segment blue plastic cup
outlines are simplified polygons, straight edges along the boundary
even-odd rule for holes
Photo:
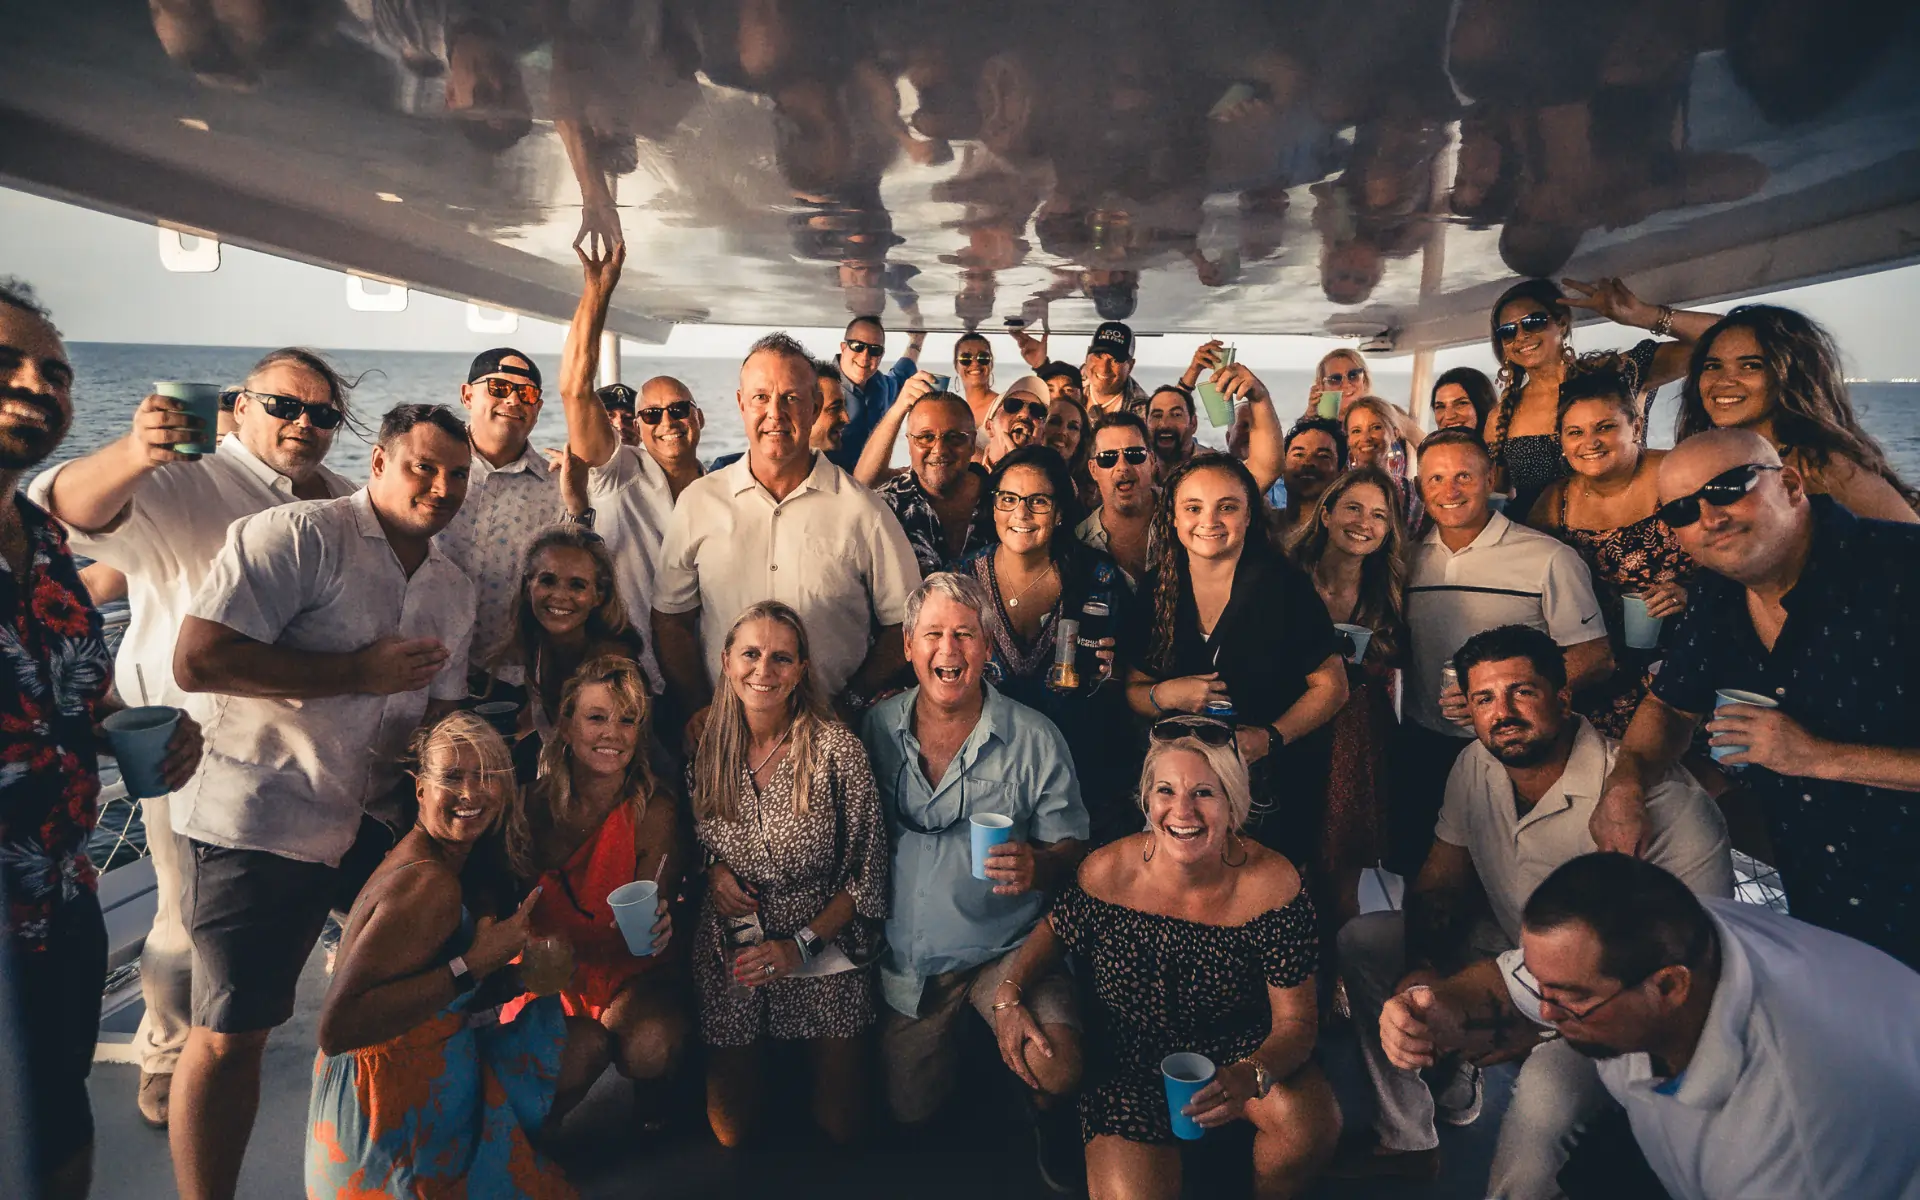
[[[139,799],[166,796],[170,790],[164,782],[161,767],[182,711],[166,706],[140,706],[112,713],[102,723],[129,797]]]
[[[935,374],[930,377],[932,390],[929,394],[945,393],[949,390],[951,383],[951,375]]]
[[[1778,701],[1771,697],[1736,689],[1721,689],[1716,691],[1716,710],[1729,704],[1742,704],[1765,708],[1778,708]],[[1710,757],[1717,762],[1723,762],[1727,756],[1744,752],[1749,747],[1738,745],[1715,744],[1710,747]],[[1733,764],[1728,769],[1738,770],[1743,768],[1745,764]]]
[[[1370,629],[1352,624],[1336,623],[1334,627],[1339,634],[1343,635],[1342,651],[1348,662],[1358,664],[1364,659],[1372,634]]]
[[[609,893],[607,901],[631,955],[638,957],[650,956],[654,952],[652,928],[658,917],[658,885],[651,881],[636,881],[625,884]]]
[[[1200,1140],[1206,1131],[1190,1117],[1183,1115],[1182,1110],[1214,1077],[1216,1066],[1208,1057],[1192,1052],[1180,1052],[1165,1057],[1161,1065],[1172,1130],[1175,1136],[1183,1140]]]
[[[1625,595],[1623,599],[1623,633],[1625,646],[1636,649],[1651,649],[1657,647],[1660,633],[1664,619],[1649,615],[1644,598],[1638,595]]]
[[[1004,814],[986,813],[970,817],[973,878],[987,880],[986,868],[989,854],[994,846],[1009,842],[1012,838],[1012,819]]]
[[[200,422],[192,440],[175,443],[172,448],[176,453],[195,456],[211,454],[217,451],[217,431],[220,406],[220,386],[212,384],[171,381],[156,381],[153,385],[154,394],[179,401],[186,413]]]

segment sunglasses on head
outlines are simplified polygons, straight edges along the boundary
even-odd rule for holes
[[[1780,465],[1747,464],[1729,470],[1714,477],[1694,492],[1660,505],[1655,514],[1670,528],[1675,530],[1689,526],[1700,520],[1702,502],[1725,507],[1737,502],[1756,487],[1762,472],[1782,470]]]
[[[498,377],[489,377],[484,381],[487,393],[491,398],[502,399],[517,394],[523,403],[535,403],[540,399],[542,391],[539,386],[530,382],[518,382]]]
[[[880,355],[884,353],[884,344],[866,342],[849,338],[845,340],[844,344],[849,351],[859,355]]]
[[[1163,719],[1152,726],[1150,732],[1152,739],[1159,742],[1168,742],[1190,737],[1212,748],[1234,747],[1237,754],[1237,740],[1232,726],[1214,718],[1195,715],[1185,715]]]
[[[1123,457],[1128,464],[1141,465],[1147,460],[1148,452],[1147,447],[1137,446],[1129,446],[1124,448],[1098,451],[1093,456],[1094,463],[1104,469],[1112,469]]]
[[[991,364],[993,360],[993,354],[986,352],[968,353],[957,354],[955,360],[957,364],[963,366],[981,364]]]
[[[1508,322],[1498,325],[1495,330],[1496,336],[1501,343],[1513,341],[1520,332],[1537,333],[1553,322],[1552,316],[1545,312],[1534,312],[1526,315],[1513,322]]]
[[[1016,416],[1029,408],[1035,419],[1044,422],[1048,412],[1048,406],[1038,401],[1024,400],[1017,396],[1007,396],[1002,401],[1003,411],[1009,416]]]
[[[1362,382],[1366,377],[1367,373],[1365,368],[1357,367],[1345,372],[1329,372],[1324,377],[1324,383],[1331,387],[1338,387],[1345,382]]]
[[[304,413],[317,430],[331,430],[339,426],[345,419],[345,412],[329,403],[309,403],[295,397],[248,391],[244,393],[260,401],[263,410],[276,419],[289,422],[297,421]]]
[[[664,415],[674,420],[685,420],[689,418],[693,407],[691,402],[686,400],[677,400],[663,407],[657,406],[639,409],[635,414],[642,423],[650,426],[658,424]]]

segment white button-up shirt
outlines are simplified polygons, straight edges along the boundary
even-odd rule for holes
[[[818,453],[808,478],[780,502],[752,476],[747,458],[697,480],[684,491],[668,523],[653,608],[671,614],[698,611],[710,679],[718,679],[726,632],[744,608],[764,600],[780,600],[798,611],[808,631],[813,674],[827,695],[838,694],[867,656],[875,627],[902,624],[907,596],[919,581],[919,569],[906,535],[882,500]]]
[[[295,500],[292,482],[253,454],[234,433],[222,438],[217,453],[195,462],[168,464],[147,475],[124,510],[108,528],[92,534],[68,528],[71,548],[127,575],[130,621],[116,658],[116,676],[121,697],[130,705],[144,703],[182,707],[199,714],[201,698],[179,691],[172,666],[177,635],[195,592],[209,573],[234,521]],[[47,510],[56,476],[71,463],[44,471],[29,487],[29,498]],[[323,467],[318,470],[330,496],[345,497],[355,489],[346,479]]]
[[[1471,730],[1450,722],[1439,710],[1440,670],[1466,640],[1478,633],[1507,624],[1521,624],[1547,632],[1562,648],[1607,636],[1586,564],[1572,548],[1547,534],[1514,523],[1497,511],[1477,537],[1457,553],[1447,548],[1436,527],[1414,547],[1407,572],[1406,609],[1411,647],[1405,699],[1406,717],[1429,730],[1463,738],[1473,737]]]
[[[507,639],[526,553],[541,530],[564,519],[565,508],[544,456],[530,445],[519,459],[494,468],[476,448],[473,453],[467,494],[456,516],[435,539],[441,550],[468,576],[477,591],[478,607],[472,633],[471,660],[477,664],[485,662]],[[517,683],[519,667],[500,672]]]
[[[258,641],[294,650],[334,654],[356,651],[383,637],[436,638],[449,649],[449,658],[427,689],[387,696],[356,694],[307,699],[266,699],[215,694],[204,722],[205,755],[197,774],[173,799],[172,818],[177,832],[203,842],[335,865],[354,840],[363,809],[399,782],[401,757],[431,698],[451,700],[463,696],[474,609],[474,586],[436,545],[411,577],[405,574],[378,521],[365,488],[343,499],[283,505],[237,522],[188,612]]]
[[[1528,898],[1546,877],[1571,859],[1597,850],[1588,826],[1619,745],[1598,732],[1585,718],[1577,717],[1578,730],[1569,760],[1559,780],[1524,815],[1518,811],[1511,779],[1485,744],[1477,741],[1455,759],[1434,834],[1437,839],[1468,850],[1495,919],[1511,945],[1518,945],[1522,912]],[[1677,877],[1699,896],[1731,897],[1733,885],[1729,835],[1720,809],[1683,768],[1675,766],[1647,793],[1649,860]]]
[[[1763,906],[1703,898],[1719,936],[1721,972],[1700,1039],[1688,1066],[1672,1080],[1654,1076],[1650,1056],[1640,1052],[1597,1061],[1601,1081],[1627,1112],[1638,1146],[1674,1200],[1920,1200],[1920,1018],[1920,975],[1866,944],[1776,913]],[[1523,955],[1513,950],[1499,959],[1518,1010],[1539,1020],[1540,1002],[1515,981]]]
[[[668,475],[645,449],[620,445],[605,465],[591,469],[588,496],[596,514],[595,531],[601,535],[614,561],[616,583],[630,621],[642,632],[645,645],[639,662],[658,692],[664,684],[655,656],[649,622],[666,527],[675,505]]]

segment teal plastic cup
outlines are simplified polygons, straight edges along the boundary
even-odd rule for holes
[[[637,881],[625,884],[609,893],[607,901],[631,954],[637,957],[648,957],[654,952],[652,928],[658,917],[658,885],[651,881]]]
[[[1727,705],[1740,704],[1766,708],[1779,708],[1778,701],[1771,697],[1736,689],[1721,689],[1716,691],[1716,710]],[[1748,747],[1741,745],[1713,744],[1710,748],[1710,757],[1717,762],[1723,762],[1727,756],[1744,752]],[[1746,764],[1731,764],[1728,769],[1741,770]]]
[[[1343,655],[1349,663],[1358,664],[1364,659],[1372,634],[1370,629],[1352,624],[1336,623],[1334,627],[1341,638],[1341,648]]]
[[[1181,1140],[1200,1140],[1206,1131],[1190,1117],[1183,1115],[1182,1110],[1214,1077],[1216,1066],[1208,1057],[1192,1052],[1181,1052],[1164,1057],[1161,1066],[1172,1131]]]
[[[165,796],[170,791],[163,779],[161,767],[181,714],[179,709],[166,706],[140,706],[115,712],[101,722],[130,798],[139,799]]]
[[[1002,814],[986,813],[970,817],[973,878],[987,880],[986,870],[988,857],[993,847],[1008,842],[1012,839],[1012,819]]]
[[[1644,598],[1638,595],[1625,595],[1623,599],[1623,636],[1626,647],[1637,649],[1656,649],[1664,619],[1649,615]]]
[[[948,392],[952,381],[951,376],[942,374],[931,375],[932,394]]]
[[[217,433],[221,387],[212,384],[171,381],[156,381],[153,385],[154,393],[180,402],[185,411],[200,423],[192,441],[176,442],[172,448],[177,454],[196,456],[214,453],[217,449]]]

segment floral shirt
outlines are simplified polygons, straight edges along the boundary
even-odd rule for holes
[[[11,685],[0,691],[0,874],[4,874],[7,905],[4,921],[27,950],[41,949],[51,917],[60,904],[95,886],[96,872],[85,850],[98,818],[97,725],[112,678],[112,660],[103,637],[101,618],[81,581],[63,532],[45,513],[22,496],[14,496],[28,541],[28,570],[23,582],[0,559],[0,667]]]
[[[881,485],[877,490],[906,533],[923,578],[936,572],[953,569],[958,562],[971,556],[981,548],[997,543],[997,534],[990,502],[985,489],[986,472],[975,464],[967,468],[981,476],[982,496],[968,529],[964,544],[958,554],[949,555],[946,531],[929,495],[911,471],[904,472]]]

